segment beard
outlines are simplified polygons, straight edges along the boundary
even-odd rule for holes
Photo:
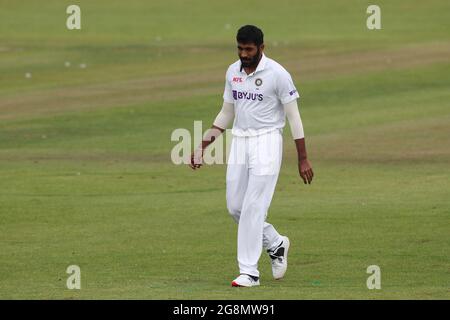
[[[242,67],[249,68],[256,68],[260,60],[261,57],[261,53],[259,48],[258,50],[254,57],[246,59],[244,59],[240,58],[241,63]]]

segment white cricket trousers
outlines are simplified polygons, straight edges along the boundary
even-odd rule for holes
[[[280,235],[273,226],[265,221],[274,192],[280,169],[282,157],[282,134],[278,129],[268,133],[247,137],[233,136],[228,161],[226,179],[226,195],[228,211],[238,224],[237,255],[240,273],[259,277],[258,262],[263,248],[267,250],[274,248],[281,243],[282,239]]]

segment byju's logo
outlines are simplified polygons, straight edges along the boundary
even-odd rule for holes
[[[236,100],[250,100],[257,101],[255,100],[262,101],[263,101],[263,94],[252,93],[246,92],[242,92],[235,90],[233,90],[233,98]]]

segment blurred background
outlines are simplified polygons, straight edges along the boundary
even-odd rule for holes
[[[129,298],[160,299],[343,299],[417,299],[448,298],[450,185],[450,2],[444,0],[416,1],[268,1],[135,1],[0,0],[0,299],[106,299]],[[228,286],[236,274],[236,226],[228,215],[225,202],[225,165],[206,166],[195,172],[172,163],[169,155],[175,143],[169,139],[174,128],[185,128],[193,132],[193,120],[201,120],[205,131],[221,108],[225,69],[237,59],[235,33],[243,24],[255,24],[265,32],[266,55],[282,64],[291,74],[302,98],[299,103],[306,135],[308,152],[316,174],[313,185],[305,187],[297,174],[295,147],[288,128],[284,132],[284,162],[268,218],[283,233],[289,235],[293,244],[286,281],[271,280],[269,259],[264,254],[260,262],[263,286],[251,291],[234,290]],[[66,289],[66,267],[77,264],[81,268],[82,290]],[[382,273],[382,290],[367,290],[368,265],[379,265]],[[368,5],[375,4],[381,8],[381,30],[369,30],[366,25]],[[81,8],[81,30],[67,30],[67,6],[75,4]]]

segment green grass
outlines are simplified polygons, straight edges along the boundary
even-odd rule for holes
[[[368,31],[365,26],[367,1],[275,1],[218,2],[194,1],[77,1],[82,10],[82,31],[67,31],[65,9],[71,1],[0,1],[0,295],[2,299],[414,299],[449,299],[450,137],[450,4],[446,1],[378,1],[382,11],[382,31]],[[258,23],[266,34],[267,54],[288,67],[301,93],[301,112],[307,136],[308,152],[317,177],[311,186],[301,184],[295,166],[295,149],[287,127],[284,136],[284,161],[268,220],[291,239],[289,270],[284,281],[272,281],[268,257],[264,253],[260,261],[262,287],[247,290],[230,288],[230,281],[237,275],[236,252],[236,226],[227,213],[225,201],[225,165],[206,166],[197,172],[170,162],[171,132],[178,127],[193,130],[193,120],[202,120],[206,130],[220,108],[226,66],[236,60],[234,33],[241,24]],[[65,268],[73,264],[81,266],[82,290],[67,290]],[[374,264],[381,267],[382,290],[367,290],[367,267]]]

